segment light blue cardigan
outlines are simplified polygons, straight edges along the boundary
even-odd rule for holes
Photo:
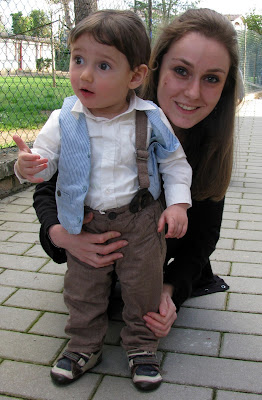
[[[84,215],[84,202],[89,186],[89,177],[91,165],[91,158],[90,140],[85,116],[82,112],[77,119],[71,112],[72,108],[77,100],[77,96],[72,96],[65,99],[60,114],[59,120],[61,131],[61,151],[58,166],[58,175],[56,191],[56,199],[58,211],[58,218],[63,227],[71,234],[78,234],[81,232]],[[145,112],[152,126],[152,132],[149,147],[148,169],[150,184],[149,190],[155,199],[159,197],[161,190],[161,183],[158,169],[156,156],[162,158],[166,158],[178,148],[180,144],[178,140],[162,121],[158,107],[153,110],[146,110]]]

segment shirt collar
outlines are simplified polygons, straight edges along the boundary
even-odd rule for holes
[[[136,95],[134,91],[133,91],[131,95],[131,96],[128,109],[123,113],[113,118],[112,119],[112,120],[116,119],[120,116],[130,113],[134,110],[139,110],[143,111],[155,109],[155,107],[150,103],[140,98]],[[71,111],[74,116],[78,119],[80,113],[83,113],[90,118],[99,121],[105,120],[108,121],[108,119],[103,117],[97,117],[92,114],[86,107],[84,107],[79,99],[77,99],[77,100],[73,107]]]

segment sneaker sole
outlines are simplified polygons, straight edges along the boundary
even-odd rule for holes
[[[85,373],[89,371],[96,366],[102,361],[102,354],[100,354],[100,355],[96,362],[93,366],[82,373],[76,376],[75,378],[71,379],[62,375],[61,374],[52,372],[52,370],[50,371],[50,375],[52,380],[56,385],[60,386],[65,385],[69,385],[69,384],[74,382],[84,375]]]
[[[161,385],[162,381],[163,380],[156,382],[133,382],[136,388],[143,392],[147,391],[151,391],[155,390]]]

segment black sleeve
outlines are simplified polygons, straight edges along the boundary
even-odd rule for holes
[[[194,288],[208,280],[212,279],[213,275],[209,259],[216,247],[220,234],[224,204],[224,199],[217,203],[208,199],[203,201],[193,201],[192,206],[188,211],[188,229],[186,235],[181,239],[167,239],[167,256],[164,268],[164,279],[165,283],[171,283],[174,287],[174,291],[173,300],[178,310],[183,302],[190,297]]]
[[[43,248],[48,255],[57,263],[62,263],[66,262],[66,253],[64,249],[56,247],[57,246],[53,245],[48,235],[48,231],[51,226],[60,223],[57,216],[57,209],[55,195],[56,183],[57,177],[56,173],[49,181],[38,184],[36,187],[33,198],[33,206],[35,209],[38,218],[41,225],[40,230],[40,241]]]

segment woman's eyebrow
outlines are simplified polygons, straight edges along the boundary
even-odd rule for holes
[[[191,66],[189,67],[194,67],[194,65],[186,59],[182,58],[172,58],[172,61],[178,61],[182,62],[186,65]],[[209,73],[213,72],[211,73],[220,72],[226,74],[227,72],[222,68],[216,67],[214,68],[209,69],[205,72]]]

